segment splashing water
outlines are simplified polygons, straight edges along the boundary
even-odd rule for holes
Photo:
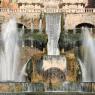
[[[61,22],[61,15],[59,14],[47,14],[46,17],[46,30],[48,37],[48,42],[47,47],[48,51],[47,49],[48,53],[48,55],[60,55],[60,53],[58,47],[58,41],[60,36],[61,30],[61,24],[60,26]]]
[[[87,71],[84,64],[82,62],[78,57],[78,61],[80,65],[82,73],[82,80],[83,82],[87,82],[88,80],[87,75]]]
[[[27,75],[28,76],[26,72],[27,62],[23,67],[21,71],[19,81],[22,82],[22,81],[25,82],[26,80]]]
[[[19,62],[20,54],[19,55],[20,49],[18,44],[19,40],[19,35],[18,33],[20,32],[17,32],[17,28],[16,21],[15,19],[11,19],[10,21],[2,25],[2,30],[1,35],[2,39],[1,39],[3,44],[3,48],[1,47],[0,62],[0,81],[20,81],[18,80],[20,75],[19,72],[20,74],[19,68],[20,70],[19,66]]]
[[[82,29],[83,37],[83,50],[84,48],[83,53],[83,58],[84,56],[83,61],[84,62],[80,61],[79,61],[82,71],[83,75],[82,73],[82,80],[85,82],[95,82],[95,69],[94,71],[95,67],[95,52],[94,54],[95,50],[95,43],[93,38],[91,34],[91,30],[90,32],[88,28],[84,28]]]

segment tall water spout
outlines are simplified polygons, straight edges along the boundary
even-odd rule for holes
[[[81,60],[80,64],[82,71],[83,74],[81,75],[83,75],[82,78],[84,82],[95,82],[95,43],[93,38],[91,34],[92,33],[88,28],[83,28],[82,30],[84,31],[82,31],[83,33],[82,37],[83,35],[83,50],[84,48],[83,53],[83,63]],[[85,70],[86,71],[83,70],[84,68]]]
[[[21,38],[22,43],[22,47],[26,46],[25,45],[23,38],[24,32],[25,34],[25,28],[23,24],[21,31],[20,30],[20,35],[22,39]]]
[[[32,17],[31,27],[31,31],[33,34],[34,28],[33,19]]]
[[[25,28],[23,24],[22,28],[22,32],[24,35]]]
[[[59,14],[47,14],[46,17],[46,30],[48,37],[48,42],[47,47],[48,55],[59,55],[60,53],[58,47],[58,43],[61,31],[61,15]]]
[[[19,39],[18,33],[17,31],[17,27],[15,19],[11,19],[8,23],[6,23],[2,26],[2,30],[1,35],[2,36],[3,48],[1,47],[0,62],[0,81],[18,81],[19,73],[19,67],[18,69],[19,65],[19,55],[20,55],[19,53],[20,51],[18,43]]]
[[[42,30],[42,19],[40,19],[39,24],[39,31],[41,34]]]

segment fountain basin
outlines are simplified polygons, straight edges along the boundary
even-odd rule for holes
[[[23,83],[0,83],[0,93],[8,93],[21,94],[19,93],[23,94],[28,93],[26,94],[31,93],[60,93],[58,94],[62,93],[93,93],[91,92],[95,93],[95,83],[77,83],[69,82],[65,82],[58,87],[54,88],[56,87],[52,88],[51,89],[49,84],[40,83],[42,84],[36,83],[35,84],[29,83],[25,83],[21,82]],[[69,95],[71,94],[67,94]]]

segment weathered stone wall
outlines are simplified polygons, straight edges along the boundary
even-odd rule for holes
[[[76,59],[74,53],[71,52],[66,54],[67,60],[67,76],[66,80],[68,81],[72,81],[73,82],[77,81],[76,78],[77,74],[76,73]]]
[[[78,14],[66,14],[65,17],[65,28],[68,29],[73,29],[78,25],[82,23],[86,23],[91,24],[95,26],[95,21],[94,17],[95,19],[95,14],[93,13],[82,13]]]

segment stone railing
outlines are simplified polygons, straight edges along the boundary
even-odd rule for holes
[[[40,9],[34,9],[30,10],[24,9],[14,9],[4,8],[0,8],[0,12],[4,12],[13,13],[27,13],[38,12],[36,13],[43,11]]]
[[[86,7],[85,12],[89,13],[87,12],[91,13],[95,13],[95,8],[87,8]]]
[[[41,0],[33,0],[30,2],[35,3],[43,3],[43,1]]]
[[[14,9],[4,8],[0,8],[0,13],[5,13],[3,12],[12,13],[95,13],[95,8],[91,8],[77,9],[63,9],[49,8],[41,8],[37,9],[39,8],[35,9],[37,8],[28,10],[26,9]]]
[[[21,82],[23,83],[19,82],[21,83],[13,82],[7,82],[3,83],[4,82],[0,83],[0,91],[0,95],[4,95],[2,94],[1,93],[28,93],[26,94],[30,93],[34,93],[32,92],[36,93],[40,93],[43,92],[41,93],[52,92],[71,92],[69,93],[74,92],[80,92],[87,93],[85,92],[94,93],[95,93],[95,83],[77,83],[69,82],[65,82],[62,84],[58,84],[56,85],[58,86],[53,86],[57,84],[54,84],[48,83],[50,84],[42,83],[27,83],[23,82],[25,83]],[[78,95],[76,94],[69,94],[72,95]],[[18,94],[20,95],[22,95],[22,94]],[[6,95],[7,95],[7,94],[3,94]],[[17,94],[15,94],[17,95],[19,95]],[[67,93],[66,95],[68,95]],[[79,95],[81,95],[80,93]],[[82,95],[84,95],[83,93]],[[85,95],[87,95],[86,93]],[[94,95],[95,95],[95,94],[92,94]],[[8,94],[9,95],[11,94]]]

